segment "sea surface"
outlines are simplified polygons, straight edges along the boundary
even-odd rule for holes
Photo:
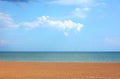
[[[0,61],[10,61],[25,62],[120,62],[120,52],[0,52]]]

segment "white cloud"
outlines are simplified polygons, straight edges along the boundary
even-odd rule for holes
[[[58,21],[60,20],[49,20],[47,21],[49,25],[60,28],[60,29],[67,30],[73,30],[74,29],[78,31],[79,33],[80,31],[83,26],[84,25],[80,23],[76,23],[70,20]]]
[[[27,28],[34,28],[38,27],[46,21],[47,21],[47,20],[49,16],[41,16],[43,17],[38,17],[37,20],[36,20],[32,22],[25,22],[21,23],[21,26],[25,26]]]
[[[67,5],[74,5],[87,6],[92,5],[94,2],[94,0],[54,0],[49,3],[54,4]]]
[[[51,17],[47,16],[43,16],[41,17],[40,17],[36,20],[32,22],[25,22],[21,23],[21,26],[24,26],[29,29],[35,28],[45,25],[43,24],[47,24],[50,28],[50,26],[53,27],[64,30],[71,30],[75,29],[76,31],[80,32],[80,31],[83,26],[83,24],[74,22],[71,20],[63,20],[65,21],[57,20],[53,20],[49,18]]]
[[[82,27],[83,27],[83,24],[81,23],[77,23],[71,20],[66,20],[62,21],[60,20],[56,20],[50,19],[50,17],[49,16],[45,16],[39,17],[35,20],[31,22],[19,22],[18,24],[14,23],[13,19],[9,16],[7,14],[1,13],[0,14],[0,25],[5,25],[9,27],[10,28],[18,27],[16,28],[22,27],[27,29],[31,29],[36,28],[41,26],[45,26],[46,24],[46,27],[52,27],[60,29],[66,31],[71,30],[75,30],[79,32],[80,32]],[[67,35],[69,34],[64,34]]]
[[[95,6],[106,7],[108,4],[105,2],[99,2],[98,4],[97,2]]]
[[[72,11],[72,15],[73,17],[82,18],[86,18],[86,14],[89,10],[90,12],[90,8],[84,7],[86,8],[76,8],[74,9],[76,10]]]
[[[0,40],[0,45],[4,45],[8,43],[6,40]]]
[[[13,27],[14,28],[19,27],[19,24],[16,24],[12,18],[8,15],[4,13],[0,12],[0,24],[1,28],[6,27]]]
[[[60,5],[72,6],[70,5],[75,6],[80,8],[75,8],[75,10],[73,10],[71,14],[69,14],[71,15],[67,17],[74,18],[84,18],[88,17],[86,16],[89,11],[95,7],[97,7],[97,9],[101,9],[99,8],[107,5],[106,2],[101,1],[97,0],[99,1],[95,0],[52,0],[47,3],[54,5],[53,4],[57,5],[55,4]]]
[[[116,46],[120,46],[120,38],[116,37],[111,37],[113,38],[105,38],[104,42],[109,45]]]
[[[69,34],[68,32],[64,32],[64,34],[66,37],[70,35]]]

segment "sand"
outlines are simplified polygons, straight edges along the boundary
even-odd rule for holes
[[[59,63],[55,63],[49,62],[51,63],[43,62],[0,62],[0,79],[120,79],[120,63],[61,63],[63,62]]]

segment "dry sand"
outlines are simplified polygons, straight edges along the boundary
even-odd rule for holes
[[[55,63],[49,62],[51,63],[39,62],[35,63],[37,62],[0,62],[0,79],[120,79],[120,63]]]

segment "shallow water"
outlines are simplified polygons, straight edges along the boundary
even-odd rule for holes
[[[20,61],[25,62],[120,62],[120,52],[0,52],[0,61],[18,61],[22,62]]]

